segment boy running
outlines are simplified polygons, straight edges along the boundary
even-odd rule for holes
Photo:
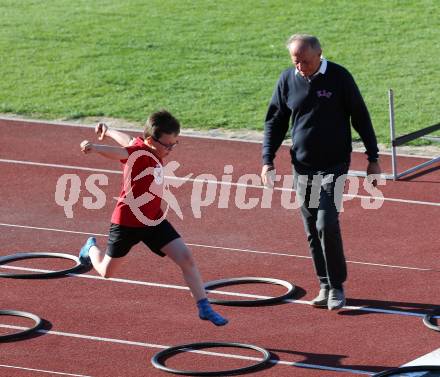
[[[103,123],[98,124],[95,130],[99,136],[99,140],[110,137],[122,146],[115,146],[94,144],[86,140],[81,143],[81,151],[86,154],[95,152],[109,159],[120,160],[123,165],[123,187],[112,216],[107,246],[105,253],[98,248],[94,237],[89,238],[80,251],[79,258],[83,264],[92,264],[95,270],[103,277],[112,276],[123,258],[134,245],[142,241],[154,253],[162,257],[169,256],[181,269],[185,280],[197,304],[200,319],[209,321],[218,326],[226,325],[229,321],[213,310],[207,299],[200,274],[189,249],[172,225],[165,219],[161,206],[161,197],[160,193],[163,189],[163,176],[162,159],[166,157],[178,143],[177,139],[180,132],[180,123],[167,111],[163,110],[153,113],[147,120],[144,132],[144,138],[134,138],[122,132],[110,129]]]

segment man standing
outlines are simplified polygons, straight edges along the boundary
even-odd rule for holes
[[[352,149],[351,126],[358,132],[365,146],[368,159],[367,175],[381,173],[378,157],[377,141],[367,108],[356,84],[350,73],[344,68],[323,58],[319,40],[314,36],[303,34],[295,34],[288,39],[287,46],[294,66],[281,73],[267,112],[263,145],[263,166],[261,174],[263,185],[273,186],[274,157],[288,130],[290,119],[292,124],[292,137],[291,158],[294,169],[297,193],[304,202],[301,207],[301,213],[314,265],[320,284],[319,294],[311,303],[315,306],[327,306],[329,310],[339,309],[345,305],[345,298],[343,286],[347,273],[338,216],[342,198],[341,183],[348,171]]]

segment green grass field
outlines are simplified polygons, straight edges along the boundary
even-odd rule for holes
[[[387,90],[391,87],[395,92],[397,134],[410,132],[438,122],[440,74],[440,0],[332,0],[287,1],[283,0],[75,0],[0,0],[0,61],[1,65],[0,96],[0,112],[42,119],[80,119],[84,117],[112,117],[137,122],[144,121],[151,111],[164,107],[176,114],[186,128],[262,129],[267,105],[279,73],[291,64],[284,42],[295,31],[316,34],[321,40],[327,58],[345,66],[352,72],[367,102],[380,142],[389,140]]]

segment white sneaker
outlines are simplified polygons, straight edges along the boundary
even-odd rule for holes
[[[311,305],[317,307],[323,307],[328,305],[329,291],[329,290],[325,288],[321,288],[317,297],[316,297],[311,301]]]
[[[345,305],[346,301],[344,293],[345,292],[341,289],[330,289],[328,300],[328,309],[331,310],[336,310],[341,308]]]

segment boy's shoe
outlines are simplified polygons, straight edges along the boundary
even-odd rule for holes
[[[92,246],[96,246],[96,240],[94,237],[90,237],[81,249],[79,255],[79,259],[82,265],[90,265],[91,263],[91,261],[89,255],[89,251]]]
[[[222,326],[228,324],[228,320],[213,310],[207,298],[203,299],[202,299],[197,302],[197,306],[199,311],[199,318],[203,320],[207,320],[211,321],[214,325],[218,326]]]
[[[331,310],[336,310],[341,308],[345,305],[346,301],[343,289],[330,289],[328,301],[328,309]]]
[[[323,307],[328,306],[329,293],[329,289],[323,288],[321,288],[317,297],[316,297],[311,301],[311,305],[317,307]]]

